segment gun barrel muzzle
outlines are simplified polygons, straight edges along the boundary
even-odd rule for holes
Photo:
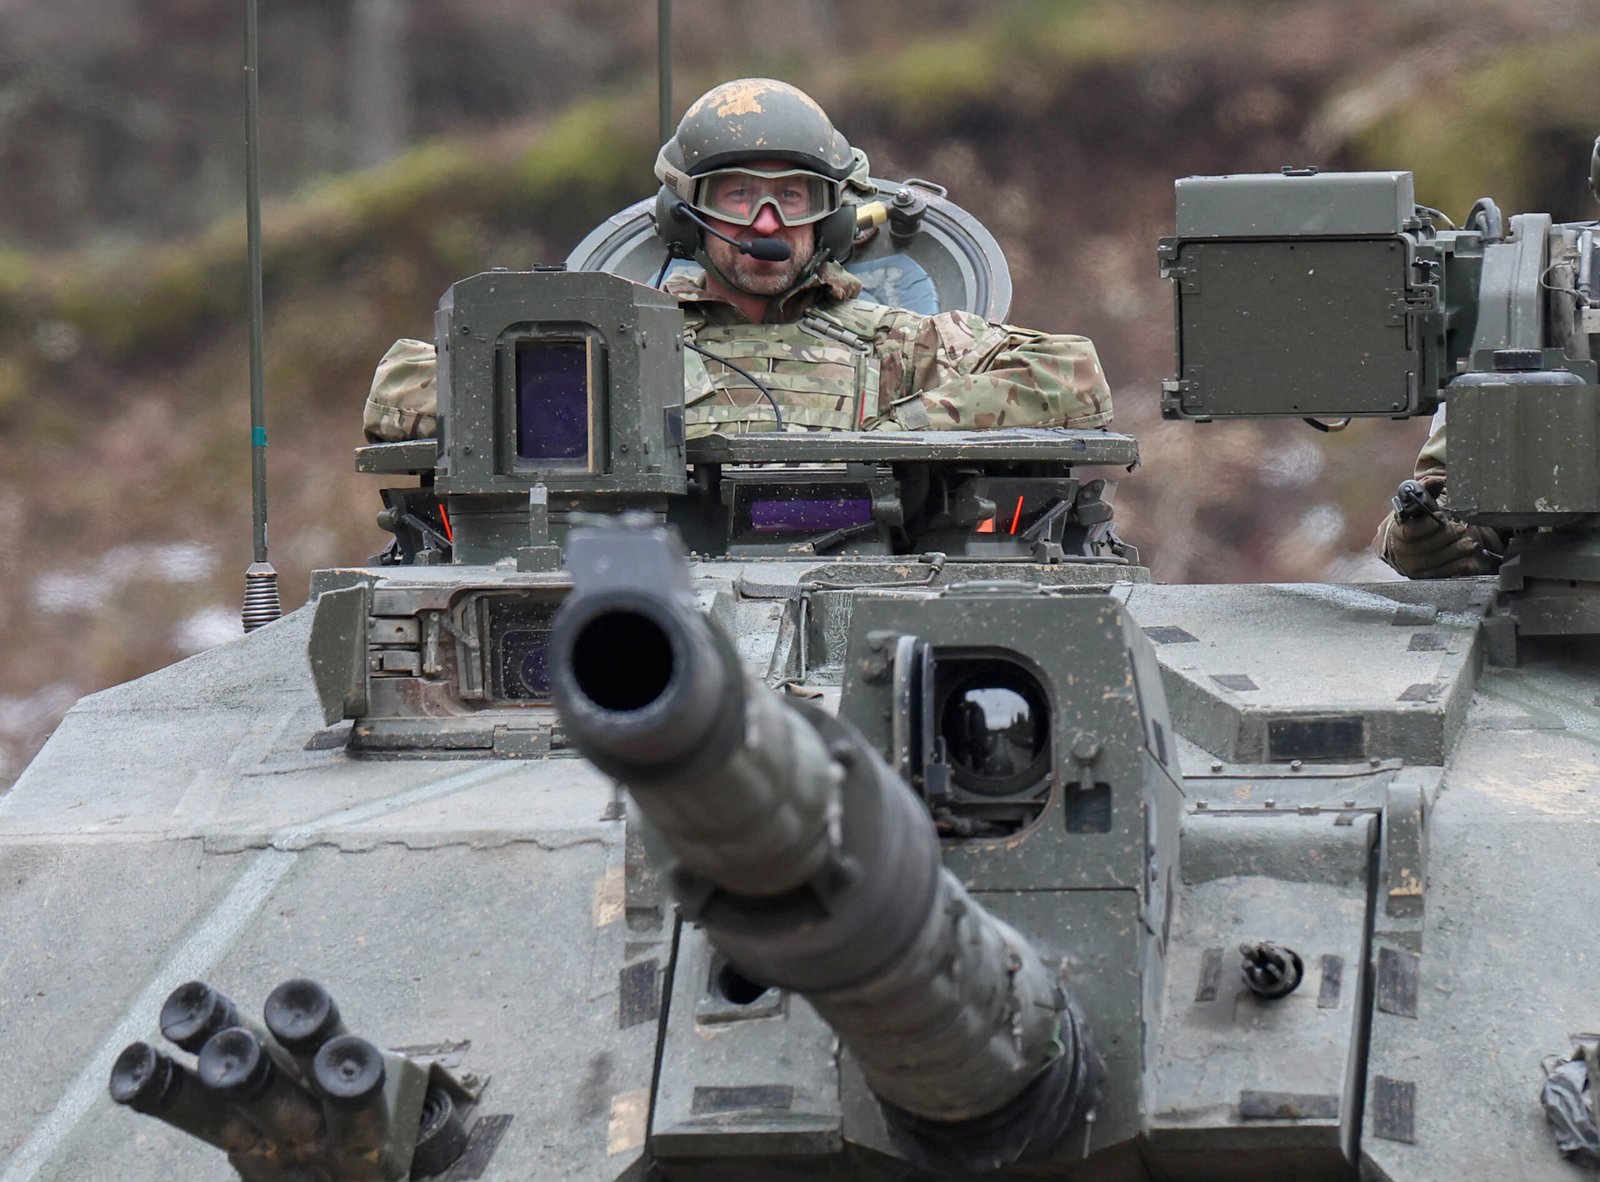
[[[588,597],[558,622],[552,644],[571,676],[564,688],[569,726],[576,725],[605,746],[613,760],[665,776],[718,731],[731,696],[738,697],[738,679],[731,683],[724,663],[678,603],[619,591]]]
[[[555,618],[551,648],[551,686],[569,738],[597,765],[629,786],[684,868],[749,897],[786,893],[812,879],[824,866],[830,851],[829,824],[835,811],[840,773],[819,735],[770,693],[750,692],[736,654],[691,605],[669,595],[620,588],[568,598]]]

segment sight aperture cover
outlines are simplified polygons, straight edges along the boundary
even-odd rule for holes
[[[549,697],[548,649],[555,603],[507,596],[492,598],[488,607],[489,647],[491,652],[490,689],[494,700],[546,702]]]
[[[536,462],[587,463],[591,449],[590,349],[587,341],[519,341],[516,352],[517,422],[517,455],[519,460]]]

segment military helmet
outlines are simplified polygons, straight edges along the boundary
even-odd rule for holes
[[[784,161],[842,186],[856,165],[856,154],[815,100],[794,86],[773,79],[749,78],[722,83],[689,106],[674,135],[662,146],[655,163],[655,174],[663,183],[656,202],[655,219],[657,233],[677,257],[694,257],[703,263],[703,232],[692,220],[678,213],[679,201],[697,209],[698,178],[711,172],[753,160]],[[841,261],[848,258],[855,234],[855,210],[841,200],[837,208],[815,223],[818,261],[828,256]]]

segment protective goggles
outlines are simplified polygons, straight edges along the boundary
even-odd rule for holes
[[[789,227],[817,222],[840,207],[842,183],[803,169],[794,169],[774,172],[731,168],[710,172],[696,178],[693,205],[702,213],[739,226],[753,225],[764,205],[771,205],[778,219]]]

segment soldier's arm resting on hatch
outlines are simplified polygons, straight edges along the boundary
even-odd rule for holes
[[[1003,427],[1099,427],[1111,422],[1112,397],[1092,342],[1082,336],[1044,333],[1009,325],[992,323],[965,312],[946,312],[913,320],[890,329],[884,342],[878,415],[868,427],[894,429],[983,429]]]
[[[372,442],[390,442],[433,437],[437,434],[436,350],[432,343],[403,338],[394,343],[378,364],[364,409],[363,425],[366,438]]]

